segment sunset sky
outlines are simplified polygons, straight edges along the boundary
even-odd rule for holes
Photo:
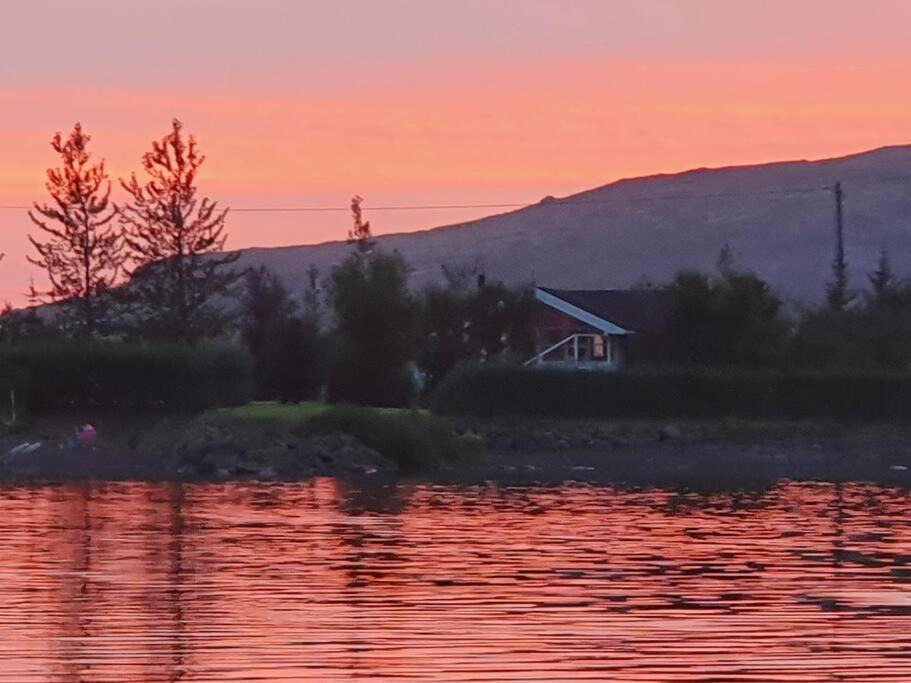
[[[622,177],[710,166],[832,156],[911,140],[911,4],[905,0],[763,0],[331,0],[81,0],[9,0],[0,19],[0,206],[19,206],[43,199],[44,168],[57,162],[48,143],[54,132],[81,122],[115,178],[134,170],[151,140],[167,132],[171,118],[178,115],[197,136],[209,159],[200,180],[203,192],[237,208],[345,206],[353,193],[364,195],[368,216],[378,233],[430,227],[490,213],[484,210],[370,211],[370,205],[527,202],[597,186]],[[230,217],[230,247],[300,244],[343,237],[349,220],[345,213],[236,213]],[[25,261],[30,224],[23,209],[0,208],[0,299],[22,304],[32,269]]]

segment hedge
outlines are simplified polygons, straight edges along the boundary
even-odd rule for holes
[[[525,416],[579,418],[629,417],[691,418],[720,417],[768,418],[911,419],[911,376],[902,374],[802,373],[792,372],[716,370],[637,370],[609,373],[578,370],[561,370],[492,365],[459,367],[439,385],[430,397],[430,407],[437,413],[486,417],[501,416]]]
[[[16,391],[17,408],[35,413],[95,408],[119,411],[193,411],[215,406],[237,405],[249,401],[253,390],[252,360],[245,351],[235,346],[211,343],[192,346],[172,344],[57,344],[0,348],[0,396],[7,397],[10,387]]]

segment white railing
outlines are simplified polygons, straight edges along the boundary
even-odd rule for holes
[[[595,359],[589,358],[587,362],[611,364],[613,362],[611,349],[610,338],[594,334],[577,333],[566,338],[549,347],[524,363],[525,366],[543,363],[545,357],[565,346],[572,343],[572,350],[571,359],[565,359],[577,364],[580,362],[579,355],[579,339],[601,339],[604,344],[605,357],[602,359]]]

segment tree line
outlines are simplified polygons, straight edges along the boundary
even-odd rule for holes
[[[680,271],[665,288],[673,295],[673,321],[660,357],[665,364],[684,366],[901,371],[911,370],[911,281],[894,274],[887,251],[883,250],[876,270],[868,274],[865,288],[850,288],[842,253],[833,263],[833,281],[827,285],[826,304],[819,306],[789,308],[768,283],[756,274],[738,270],[729,248],[721,250],[715,273]]]
[[[95,163],[89,150],[90,137],[78,122],[66,138],[58,131],[50,144],[60,158],[60,167],[49,168],[45,185],[51,201],[36,202],[28,215],[40,231],[28,237],[36,253],[27,259],[46,274],[47,287],[30,286],[29,297],[32,304],[55,304],[58,325],[73,336],[87,338],[114,332],[131,337],[193,341],[220,327],[225,313],[213,304],[213,296],[225,293],[238,276],[225,267],[237,259],[237,255],[221,254],[226,240],[225,223],[228,210],[198,193],[196,179],[205,159],[194,136],[184,134],[182,122],[174,118],[170,131],[154,143],[141,159],[143,174],[117,180],[127,198],[119,203],[112,199],[112,182],[103,160]]]
[[[532,287],[509,288],[500,282],[488,282],[479,268],[443,268],[445,283],[415,291],[409,285],[410,268],[400,253],[379,248],[361,211],[361,197],[352,199],[351,253],[322,281],[314,268],[309,268],[301,305],[278,276],[261,267],[246,273],[242,312],[241,334],[256,360],[259,397],[294,401],[322,396],[331,402],[395,406],[409,404],[420,389],[435,385],[459,363],[505,357],[528,358],[534,349],[533,317],[535,302]]]
[[[0,319],[0,342],[15,344],[36,340],[175,341],[189,344],[208,337],[238,337],[255,357],[258,398],[296,401],[324,394],[332,401],[397,405],[410,401],[418,384],[435,383],[459,361],[497,357],[508,351],[529,355],[534,346],[531,317],[534,297],[530,288],[511,289],[498,282],[488,283],[479,269],[444,268],[446,284],[414,293],[408,284],[410,269],[399,253],[380,250],[363,213],[361,196],[351,201],[350,255],[326,277],[310,266],[302,296],[295,296],[284,281],[265,268],[238,270],[232,266],[239,255],[224,253],[228,209],[198,192],[198,174],[205,160],[195,137],[185,133],[182,122],[174,118],[170,132],[154,142],[141,159],[142,172],[116,181],[126,199],[117,202],[104,161],[94,161],[88,147],[91,139],[78,122],[67,136],[57,132],[50,143],[61,164],[48,170],[46,187],[51,200],[35,203],[28,216],[40,231],[28,237],[36,253],[27,259],[46,273],[48,287],[30,287],[31,303],[53,305],[52,316],[40,315],[35,308],[17,312],[8,307]]]
[[[327,275],[310,266],[298,297],[280,277],[263,268],[238,272],[232,265],[239,255],[224,253],[228,209],[198,192],[198,176],[205,159],[195,138],[175,119],[168,134],[155,141],[142,158],[142,172],[117,181],[126,199],[117,202],[103,161],[93,162],[88,149],[90,138],[77,123],[67,137],[56,133],[51,144],[61,163],[48,171],[46,185],[51,201],[36,204],[29,216],[40,232],[28,237],[36,253],[28,259],[47,273],[48,287],[30,289],[32,302],[54,304],[56,314],[50,323],[33,311],[8,311],[0,317],[0,342],[15,344],[38,338],[99,339],[194,342],[209,337],[237,337],[254,356],[258,398],[294,401],[318,397],[341,402],[393,405],[408,404],[420,385],[434,386],[461,362],[499,359],[525,360],[533,355],[535,299],[532,286],[512,288],[486,278],[481,268],[442,266],[443,282],[417,291],[409,285],[410,268],[399,252],[385,251],[373,235],[358,195],[351,202],[350,254]],[[843,249],[836,252],[825,307],[790,310],[764,279],[737,267],[732,252],[725,246],[713,272],[683,271],[663,285],[641,285],[668,292],[673,303],[670,328],[642,364],[673,366],[787,368],[859,368],[908,371],[911,358],[911,283],[894,274],[886,251],[862,292],[850,289]]]

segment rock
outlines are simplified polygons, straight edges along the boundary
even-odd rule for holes
[[[337,472],[357,474],[373,474],[381,471],[386,472],[396,471],[397,467],[395,463],[369,448],[350,435],[343,434],[312,435],[301,441],[300,446],[293,455],[297,463],[310,469],[331,474]]]
[[[29,442],[24,442],[16,446],[9,451],[10,456],[27,455],[33,453],[41,447],[42,443],[38,442],[31,443]]]
[[[347,467],[347,471],[357,474],[366,475],[371,475],[376,473],[380,470],[377,466],[365,463],[350,463]]]
[[[291,438],[287,435],[279,438],[253,438],[245,432],[235,433],[229,429],[207,425],[177,447],[177,466],[189,477],[256,480],[295,480],[314,476],[342,474],[370,475],[378,472],[396,471],[396,464],[349,435],[337,434],[315,435]]]
[[[681,430],[676,425],[668,424],[661,427],[658,434],[659,440],[664,441],[677,441],[682,440],[683,436]]]
[[[243,450],[231,445],[219,445],[209,449],[203,449],[195,453],[188,453],[183,460],[200,475],[210,475],[219,470],[234,471],[244,454]]]

